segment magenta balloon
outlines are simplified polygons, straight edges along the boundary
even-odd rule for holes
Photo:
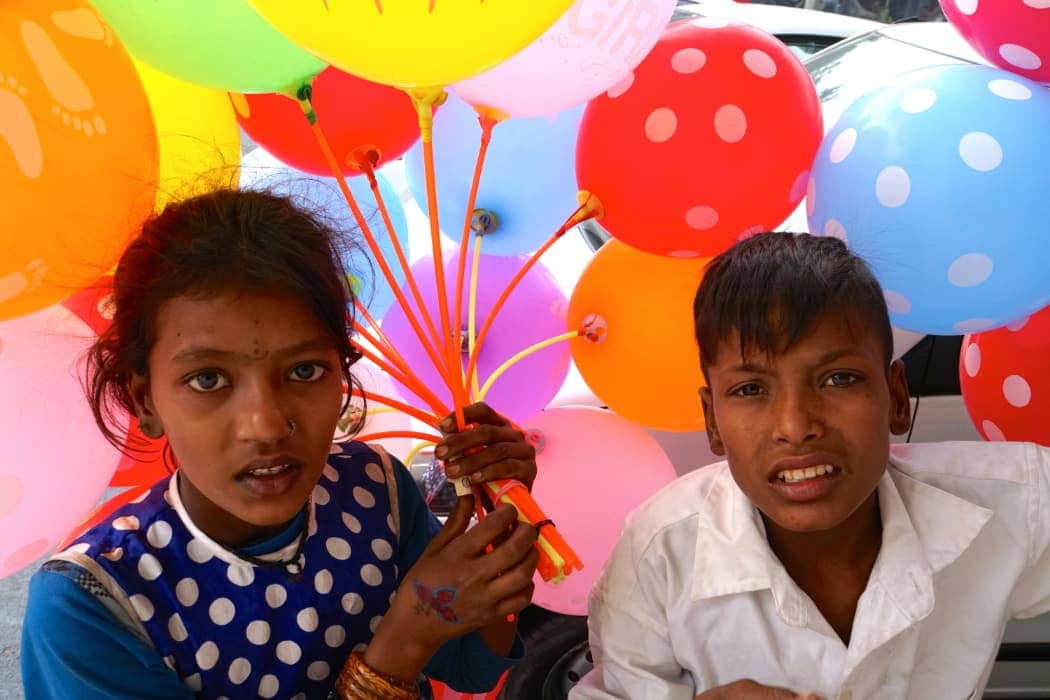
[[[567,300],[549,271],[538,263],[523,278],[496,317],[480,352],[478,364],[479,384],[483,385],[488,377],[506,361],[528,347],[566,332]],[[497,379],[486,397],[486,402],[511,419],[519,421],[541,410],[551,401],[565,381],[570,361],[568,343],[561,342],[532,354],[516,364]],[[394,346],[426,386],[451,407],[451,394],[417,337],[399,304],[395,304],[382,320],[383,330]],[[479,266],[476,327],[479,331],[502,292],[527,259],[523,257],[502,257],[482,255]],[[433,259],[428,257],[413,265],[412,270],[434,324],[440,326]],[[453,318],[454,290],[458,261],[456,255],[447,255],[444,268],[449,300],[449,318]],[[467,330],[470,267],[468,262],[462,308],[462,330]],[[406,387],[398,386],[402,394],[411,405],[430,408]],[[402,290],[411,300],[409,288],[406,284]],[[461,357],[466,366],[465,352]]]
[[[676,477],[674,467],[656,439],[641,427],[607,410],[588,407],[567,407],[547,410],[524,422],[527,431],[538,430],[543,439],[537,455],[538,474],[532,492],[535,499],[584,563],[583,570],[574,573],[558,584],[545,583],[537,576],[533,601],[544,608],[563,614],[587,615],[587,595],[618,539],[624,519],[631,511]]]
[[[56,546],[92,509],[104,492],[120,459],[120,453],[105,440],[96,426],[79,381],[82,374],[84,353],[94,335],[88,326],[62,306],[56,306],[0,323],[0,445],[4,446],[0,466],[0,579],[30,564]]]

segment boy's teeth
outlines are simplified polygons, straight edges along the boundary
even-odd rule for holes
[[[252,470],[248,473],[254,476],[268,476],[276,474],[286,469],[289,465],[285,464],[278,465],[268,468],[260,468]]]
[[[800,469],[785,470],[777,474],[777,478],[787,482],[796,482],[821,476],[831,473],[835,468],[831,465],[819,465]]]

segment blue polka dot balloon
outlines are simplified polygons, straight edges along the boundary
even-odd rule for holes
[[[893,86],[867,94],[851,105],[828,133],[816,157],[807,203],[811,232],[841,238],[872,267],[884,289],[893,325],[914,331],[950,335],[976,332],[1002,326],[1050,304],[1050,178],[1050,90],[1040,84],[987,66],[965,65],[928,68],[907,74]]]

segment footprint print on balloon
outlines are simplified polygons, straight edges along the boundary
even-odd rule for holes
[[[106,134],[107,126],[103,116],[92,112],[96,105],[91,90],[60,50],[46,29],[32,20],[23,20],[20,29],[21,39],[35,69],[54,102],[50,111],[62,124],[82,133],[87,137]],[[43,154],[39,134],[29,109],[23,100],[27,95],[27,89],[19,84],[14,76],[8,75],[3,79],[5,90],[0,92],[0,135],[11,149],[23,173],[30,178],[38,177],[43,168]],[[104,42],[109,47],[113,42],[112,32],[90,11],[80,8],[74,10],[55,12],[51,16],[55,28],[71,36]]]
[[[0,321],[47,307],[94,281],[114,264],[131,226],[150,210],[155,196],[157,146],[152,114],[138,75],[120,41],[95,10],[83,0],[55,0],[45,4],[26,0],[5,0],[0,5],[0,176],[4,179],[6,201],[19,203],[5,211],[5,227],[0,233],[0,248],[6,252],[0,262]]]

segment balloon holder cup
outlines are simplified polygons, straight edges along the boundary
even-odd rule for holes
[[[471,217],[470,228],[475,234],[483,236],[492,234],[499,230],[500,221],[497,214],[487,209],[477,208],[473,210]]]
[[[359,171],[368,175],[371,182],[374,178],[374,169],[380,161],[382,157],[382,151],[376,146],[372,144],[365,144],[355,148],[346,156],[346,165],[355,170]]]
[[[600,344],[606,339],[608,332],[608,325],[605,319],[601,315],[592,313],[584,317],[579,328],[579,334],[587,341],[594,344]]]

